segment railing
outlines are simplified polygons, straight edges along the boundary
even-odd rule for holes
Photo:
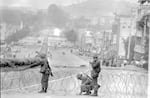
[[[148,77],[147,73],[133,71],[117,69],[117,70],[109,68],[105,68],[103,69],[102,70],[99,79],[99,83],[101,84],[101,88],[99,90],[99,96],[101,96],[103,98],[147,98],[147,91],[148,81]],[[40,88],[40,75],[37,71],[33,70],[31,71],[25,72],[27,71],[20,72],[16,72],[16,74],[11,74],[14,72],[7,74],[9,73],[3,73],[2,77],[1,78],[1,93],[32,93],[36,92],[37,93]],[[58,78],[56,79],[50,78],[49,84],[49,88],[48,93],[54,94],[57,95],[62,95],[75,94],[79,93],[80,87],[80,80],[79,82],[76,78],[76,74],[74,75],[70,72],[69,71],[65,73],[64,72],[60,71],[61,73],[57,74],[55,74],[59,72],[54,73],[54,75],[59,75],[57,76]],[[63,76],[62,72],[63,73],[65,74]]]

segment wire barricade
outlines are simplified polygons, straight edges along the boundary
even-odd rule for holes
[[[99,95],[107,98],[109,97],[110,98],[115,96],[117,98],[147,98],[148,77],[147,73],[133,71],[123,70],[117,70],[109,68],[110,69],[104,68],[106,69],[102,69],[101,74],[100,72],[99,82],[101,86],[99,90]],[[40,88],[40,82],[41,77],[40,73],[36,70],[32,70],[30,71],[24,71],[16,72],[15,74],[9,73],[3,73],[2,77],[1,78],[1,92],[4,93],[32,93],[37,92]],[[50,78],[49,84],[49,88],[48,92],[52,94],[60,95],[64,95],[75,94],[79,93],[80,87],[80,80],[79,82],[76,78],[76,73],[77,71],[73,73],[72,71],[63,71],[62,70],[54,72],[55,78]],[[89,73],[89,71],[86,72]]]

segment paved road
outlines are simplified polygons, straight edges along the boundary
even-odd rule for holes
[[[73,54],[68,51],[67,51],[64,49],[60,49],[58,50],[54,50],[50,51],[52,52],[52,65],[56,66],[60,66],[75,67],[79,67],[80,65],[84,65],[88,66],[89,64],[89,63],[77,56]]]

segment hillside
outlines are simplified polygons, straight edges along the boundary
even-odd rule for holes
[[[74,16],[86,16],[90,17],[97,16],[106,16],[110,15],[109,16],[113,14],[113,13],[117,11],[118,13],[125,14],[129,14],[131,9],[131,8],[136,6],[136,4],[125,1],[108,0],[107,0],[89,0],[85,1],[81,3],[75,4],[65,7],[64,6],[64,10]]]

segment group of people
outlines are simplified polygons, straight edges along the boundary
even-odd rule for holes
[[[98,83],[98,79],[100,71],[101,71],[100,62],[98,59],[98,57],[96,54],[93,58],[93,60],[94,61],[90,62],[92,68],[91,72],[91,76],[89,76],[86,74],[85,73],[77,74],[77,78],[82,81],[81,88],[81,90],[79,94],[81,95],[82,94],[85,92],[85,96],[86,95],[98,96],[98,90],[100,87],[100,85]],[[40,92],[38,93],[45,93],[47,92],[49,77],[50,75],[53,76],[53,74],[50,66],[49,65],[48,61],[46,57],[46,54],[40,54],[39,57],[45,61],[42,65],[41,63],[41,66],[40,73],[42,73],[41,85],[42,87]],[[92,90],[93,92],[93,93],[91,92]]]
[[[98,85],[98,80],[99,74],[101,70],[100,61],[99,62],[98,57],[96,54],[93,58],[93,60],[94,61],[90,62],[92,68],[91,73],[90,75],[92,76],[88,76],[87,74],[83,73],[81,73],[77,75],[77,79],[81,80],[82,82],[81,83],[81,87],[79,95],[83,94],[84,92],[84,95],[98,96],[98,90],[100,87],[99,83]],[[93,90],[93,92],[91,95],[91,91]]]

